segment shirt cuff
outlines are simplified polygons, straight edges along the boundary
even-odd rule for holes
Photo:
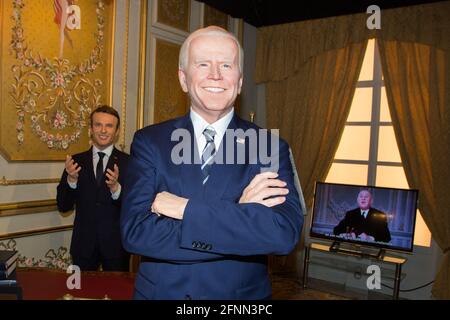
[[[121,186],[122,185],[118,184],[118,188],[116,192],[112,193],[111,194],[113,200],[117,200],[120,196],[121,190]]]
[[[68,178],[67,177],[67,182],[70,188],[72,189],[76,189],[77,187],[77,182],[69,182]]]

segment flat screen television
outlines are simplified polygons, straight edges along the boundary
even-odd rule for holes
[[[315,188],[314,201],[310,237],[330,240],[337,244],[346,242],[366,246],[408,252],[412,252],[414,236],[418,196],[418,190],[412,189],[404,189],[317,182]]]

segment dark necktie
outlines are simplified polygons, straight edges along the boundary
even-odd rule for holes
[[[103,176],[103,159],[105,155],[106,154],[102,152],[98,152],[99,159],[96,168],[96,176],[97,186],[100,186]]]
[[[211,167],[213,163],[213,160],[216,150],[215,151],[214,137],[216,133],[214,129],[212,127],[208,127],[203,131],[203,135],[205,136],[207,142],[204,149],[202,153],[202,164],[201,168],[203,176],[203,179],[202,184],[205,185],[205,184],[209,178],[209,172]]]

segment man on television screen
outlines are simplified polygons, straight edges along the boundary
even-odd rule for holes
[[[383,212],[372,207],[373,197],[369,190],[365,189],[359,192],[357,199],[357,201],[359,208],[354,209],[346,212],[345,216],[334,229],[333,231],[335,235],[348,239],[351,239],[374,242],[373,241],[390,243],[391,237],[390,232],[388,228],[387,215]]]

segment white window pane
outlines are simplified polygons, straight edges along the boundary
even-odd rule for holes
[[[378,156],[378,161],[401,162],[401,158],[399,153],[398,146],[396,140],[394,131],[393,126],[381,126],[379,129],[379,133]]]
[[[431,233],[425,223],[419,210],[417,210],[417,214],[416,219],[415,228],[414,245],[429,247],[430,247],[431,243]]]
[[[338,149],[335,155],[335,159],[352,160],[363,160],[367,161],[369,156],[370,132],[370,126],[353,126],[347,125],[344,130]]]
[[[369,39],[363,63],[361,71],[359,78],[359,81],[370,80],[374,79],[373,78],[374,60],[374,51],[375,39]]]
[[[356,88],[351,107],[349,115],[347,121],[366,121],[370,122],[371,120],[372,100],[372,96],[373,88]]]
[[[401,188],[408,189],[409,187],[404,171],[403,167],[385,166],[377,166],[376,181],[376,186]]]
[[[367,185],[368,165],[351,164],[333,163],[327,175],[326,182],[333,183],[355,184],[360,185]]]
[[[380,121],[386,122],[390,122],[392,121],[391,118],[386,94],[386,90],[384,86],[381,89],[381,102],[380,109],[381,107],[380,114]]]

